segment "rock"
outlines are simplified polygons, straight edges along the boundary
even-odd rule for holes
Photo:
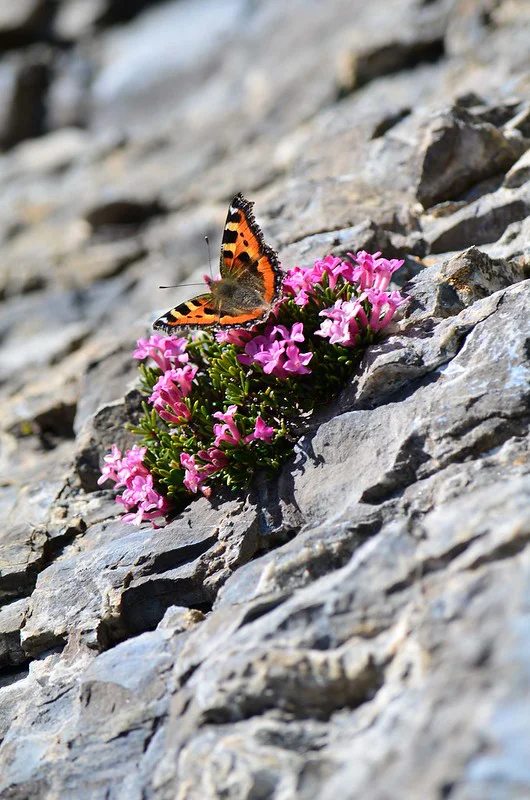
[[[46,27],[53,15],[54,10],[46,0],[22,0],[16,3],[3,3],[0,9],[0,40],[3,49],[22,46],[27,43],[35,40],[40,36],[46,33]]]
[[[0,149],[6,149],[27,138],[38,135],[43,132],[44,100],[48,85],[50,57],[48,51],[37,48],[28,50],[22,57],[17,53],[3,59],[0,65],[0,84],[2,95],[0,125]]]
[[[110,241],[100,240],[96,237],[88,239],[84,246],[80,246],[76,252],[70,256],[63,266],[63,270],[66,276],[71,272],[78,276],[78,285],[82,284],[89,285],[97,281],[113,278],[124,273],[131,264],[141,261],[146,256],[146,250],[141,238],[128,235],[124,238],[112,239]],[[113,226],[109,226],[106,231],[116,230]],[[123,234],[123,229],[117,228]]]
[[[489,193],[459,209],[446,218],[433,220],[428,217],[423,221],[423,235],[432,253],[440,253],[458,250],[472,242],[477,245],[481,245],[494,242],[502,236],[511,223],[523,220],[528,216],[529,208],[530,189],[527,183],[517,189],[506,189],[502,187],[496,191]]]
[[[0,666],[5,667],[16,666],[26,661],[26,657],[20,645],[20,629],[23,623],[28,604],[27,598],[22,599],[3,606],[0,610]]]
[[[519,187],[530,180],[530,148],[521,157],[510,169],[507,173],[504,180],[504,186],[510,189]]]
[[[404,293],[413,295],[403,312],[405,318],[416,323],[456,315],[464,308],[470,306],[477,301],[524,278],[525,274],[518,264],[501,259],[494,260],[474,246],[446,261],[440,267],[436,265],[423,270],[404,287]]]
[[[131,357],[131,346],[127,343],[126,345],[110,347],[106,351],[100,353],[88,363],[82,379],[81,393],[74,424],[76,433],[80,432],[84,426],[98,410],[101,406],[122,400],[127,389],[132,390],[137,382],[137,367],[139,362]]]
[[[418,199],[426,209],[444,200],[455,199],[477,183],[509,168],[520,156],[524,148],[522,140],[507,139],[505,135],[491,124],[483,122],[477,123],[469,113],[460,107],[455,107],[433,121],[426,131],[421,150],[420,175],[416,191]]]
[[[76,553],[53,564],[39,575],[36,593],[26,621],[22,642],[25,652],[35,655],[64,641],[81,626],[84,630],[83,639],[91,648],[104,649],[140,630],[154,629],[168,608],[178,601],[192,608],[208,607],[212,596],[204,585],[206,566],[201,560],[202,555],[215,545],[217,531],[240,506],[235,500],[219,514],[203,500],[201,504],[203,509],[202,520],[197,526],[191,523],[189,510],[154,538],[146,535],[145,530],[132,531],[121,523],[104,523],[92,526],[90,534],[83,543],[84,552]],[[65,578],[77,572],[79,576],[73,583],[65,585]]]
[[[517,128],[521,105],[520,99],[516,98],[507,98],[501,102],[489,102],[472,92],[457,98],[456,106],[468,109],[474,118],[483,122],[489,123],[497,127],[502,127],[506,134],[511,135]]]
[[[530,105],[525,104],[518,113],[507,122],[505,126],[505,131],[509,132],[513,132],[517,131],[521,133],[524,138],[528,140],[530,137]]]
[[[145,202],[124,198],[108,200],[88,210],[85,214],[85,219],[94,231],[115,228],[129,229],[138,227],[152,217],[160,213],[161,209],[157,201]]]
[[[123,427],[128,421],[138,421],[142,410],[141,403],[143,398],[137,390],[133,389],[127,393],[125,397],[112,403],[102,404],[91,418],[86,422],[77,435],[75,458],[75,469],[83,489],[88,492],[97,490],[103,464],[102,455],[110,451],[112,444],[116,444],[123,453],[136,442],[135,437]]]
[[[20,0],[0,10],[2,97],[0,175],[0,340],[0,595],[0,796],[163,800],[329,798],[521,798],[527,790],[528,648],[529,369],[530,222],[526,155],[529,137],[528,4],[525,0],[456,0],[348,3],[167,2],[148,9],[146,0],[65,0],[45,4]],[[124,526],[112,487],[96,486],[102,459],[111,443],[133,444],[121,425],[138,406],[134,341],[148,334],[155,314],[194,294],[191,287],[158,292],[158,284],[192,283],[207,271],[206,233],[216,260],[228,202],[240,190],[256,201],[256,218],[286,267],[363,248],[406,260],[395,281],[411,299],[371,347],[338,397],[306,418],[292,457],[272,479],[259,476],[244,496],[218,491],[195,500],[164,528]],[[29,91],[23,80],[28,71],[43,81]],[[341,62],[348,71],[338,100]]]
[[[381,536],[364,546],[344,569],[319,580],[325,602],[315,601],[315,583],[266,614],[235,631],[224,625],[223,634],[233,642],[229,652],[219,650],[221,641],[205,655],[190,679],[181,678],[189,705],[172,703],[168,733],[174,755],[179,748],[179,774],[202,782],[190,786],[190,797],[199,797],[208,782],[213,782],[217,796],[222,796],[223,772],[198,773],[198,761],[219,757],[230,744],[222,738],[228,722],[231,742],[238,743],[238,733],[247,732],[246,749],[236,744],[230,773],[251,784],[261,769],[253,755],[266,730],[273,730],[283,767],[272,766],[272,774],[284,781],[297,778],[299,787],[309,759],[314,765],[312,791],[302,796],[314,796],[315,783],[331,796],[348,796],[334,777],[337,767],[352,777],[356,791],[363,791],[392,747],[383,733],[398,708],[408,731],[424,738],[424,747],[436,747],[436,733],[425,732],[425,721],[434,712],[444,725],[452,718],[469,720],[473,730],[474,715],[456,710],[457,700],[452,679],[443,677],[441,636],[448,647],[458,648],[465,624],[460,611],[471,602],[474,621],[489,619],[481,637],[471,636],[455,661],[460,679],[477,668],[487,674],[496,669],[497,657],[485,654],[489,643],[502,631],[504,606],[497,606],[493,598],[509,603],[510,593],[506,585],[499,595],[500,584],[506,577],[506,562],[500,561],[489,582],[482,574],[459,567],[459,553],[448,541],[431,563],[426,552],[417,551],[418,569],[406,577],[402,570],[410,554],[415,551],[414,538],[395,526],[389,526]],[[292,663],[305,665],[303,675],[290,673],[301,694],[317,663],[322,689],[311,697],[319,704],[316,716],[327,711],[335,683],[348,676],[348,691],[361,690],[339,717],[328,720],[327,733],[332,735],[313,755],[307,756],[308,741],[322,732],[296,700],[289,706],[292,683],[275,681],[276,664],[290,657],[297,642],[305,654]],[[481,526],[493,510],[501,516],[512,507],[514,521],[521,518],[521,487],[502,487],[499,495],[490,495],[491,506],[465,532],[471,549],[477,535],[485,546],[494,525]],[[157,770],[157,779],[165,784],[160,796],[167,796],[174,779],[176,762],[169,753]],[[200,628],[188,638],[177,661],[183,669],[208,630]],[[414,775],[431,786],[438,774],[432,762],[418,757]],[[451,586],[446,584],[436,569],[428,569],[427,563],[440,564],[444,557],[454,568]],[[430,531],[440,536],[439,520],[452,508],[450,503],[426,519]],[[340,745],[347,730],[356,742],[355,757],[366,767],[351,770],[351,740],[346,747]],[[427,700],[430,692],[447,700],[428,709],[413,700],[419,694]],[[523,555],[516,594],[518,608],[523,598],[526,559]],[[287,704],[291,713],[272,717],[265,712],[271,697],[276,707]],[[300,742],[302,762],[286,757],[293,750],[292,737]],[[198,717],[210,724],[190,737],[188,731]],[[411,634],[405,623],[412,615],[420,617],[417,634]],[[462,498],[468,509],[482,507],[479,497]],[[370,741],[375,748],[375,761],[366,763],[366,746]],[[407,773],[396,768],[399,785],[407,786]],[[367,613],[379,623],[375,629],[364,627]],[[344,613],[353,591],[356,597],[355,610]],[[317,766],[331,759],[335,769],[320,771]],[[252,637],[269,642],[265,655]],[[362,670],[363,658],[371,665],[371,678]],[[521,673],[524,661],[509,661]],[[503,691],[510,692],[511,681],[507,675]],[[469,736],[469,725],[463,725],[460,735]],[[441,630],[449,625],[450,644]],[[371,693],[362,697],[363,680]],[[194,690],[200,681],[203,690],[200,697]],[[257,733],[256,744],[248,734],[252,729]],[[505,527],[505,537],[518,528]],[[427,623],[438,614],[438,625]],[[427,629],[433,630],[433,639],[427,638]],[[464,767],[458,761],[454,775]],[[452,751],[443,757],[452,761]],[[379,731],[372,735],[373,724]]]
[[[509,225],[503,235],[496,243],[482,247],[492,258],[498,258],[511,259],[519,265],[522,273],[525,277],[530,277],[530,248],[528,236],[530,231],[530,220],[527,218],[519,222],[515,222]]]
[[[49,134],[31,142],[25,142],[17,147],[14,153],[18,169],[28,173],[57,173],[67,168],[82,155],[87,145],[87,137],[85,133],[79,130],[66,128]]]
[[[160,737],[157,733],[166,711],[169,669],[181,642],[166,631],[156,631],[122,644],[98,658],[78,645],[71,647],[71,664],[63,666],[54,654],[42,660],[26,680],[28,693],[32,696],[31,706],[12,691],[10,699],[15,709],[26,718],[31,717],[34,731],[32,757],[18,758],[18,747],[23,726],[15,726],[9,730],[4,741],[4,751],[11,757],[3,780],[11,786],[23,786],[30,782],[35,792],[46,792],[51,785],[64,792],[85,773],[83,793],[99,794],[106,782],[98,770],[105,765],[105,772],[130,773],[131,746],[139,760],[151,744],[156,745]],[[110,706],[116,708],[103,732],[99,719],[100,709]],[[45,720],[46,710],[52,708],[54,717],[61,720],[60,726]],[[54,756],[58,747],[65,757],[69,751],[73,757],[57,763]],[[73,679],[79,683],[79,694],[66,691]],[[132,725],[136,732],[130,737],[127,732]],[[117,742],[120,755],[116,752],[112,742]]]
[[[98,126],[117,124],[137,127],[141,122],[135,112],[140,104],[145,111],[147,105],[152,115],[165,111],[158,99],[161,91],[165,91],[165,102],[174,107],[182,98],[183,92],[193,87],[196,79],[189,68],[199,61],[206,65],[211,61],[213,46],[226,39],[241,9],[241,0],[231,0],[221,13],[212,14],[211,9],[201,5],[197,7],[172,3],[147,11],[125,30],[110,32],[103,39],[101,45],[100,67],[92,87],[93,116]],[[155,69],[150,53],[153,46],[166,55]],[[202,37],[196,36],[199,30],[205,31]]]
[[[363,249],[372,252],[378,249],[387,253],[391,250],[389,234],[370,221],[366,221],[355,226],[327,233],[316,234],[304,238],[282,248],[280,253],[282,262],[288,266],[299,265],[310,265],[315,260],[321,258],[330,253],[339,256],[347,257],[348,251],[356,252]]]
[[[415,41],[394,42],[351,54],[342,58],[339,70],[339,91],[341,95],[347,94],[361,87],[365,84],[379,77],[404,69],[409,69],[423,62],[437,61],[443,54],[444,50],[443,39],[438,36],[430,40],[423,38]]]
[[[47,98],[46,119],[46,127],[52,130],[65,127],[85,127],[89,124],[90,114],[90,86],[94,70],[94,66],[87,48],[80,44],[79,46],[61,53],[57,56]],[[89,3],[83,3],[83,8],[88,8]]]
[[[66,482],[66,473],[71,455],[71,447],[64,443],[51,450],[40,449],[20,456],[21,446],[17,448],[20,460],[15,469],[11,457],[12,475],[2,488],[2,534],[0,540],[0,598],[7,602],[28,596],[32,592],[39,572],[49,560],[54,558],[68,540],[84,527],[78,519],[68,519],[65,515],[53,519],[53,511]]]
[[[108,9],[110,4],[109,0],[67,0],[63,0],[58,9],[54,22],[54,29],[58,37],[63,40],[70,41],[76,41],[92,33],[95,25],[98,21]]]
[[[32,294],[25,296],[21,302],[11,307],[11,313],[4,318],[5,340],[1,374],[5,378],[16,369],[22,369],[27,366],[34,367],[38,364],[55,363],[79,347],[88,335],[88,329],[85,323],[71,320],[65,321],[63,316],[73,316],[72,311],[62,314],[57,305],[61,298],[48,298],[47,306],[43,307],[39,296]],[[39,323],[46,322],[52,317],[54,306],[58,312],[53,322],[48,326],[44,324],[44,330]],[[39,307],[34,316],[25,316],[24,311]],[[9,317],[18,321],[13,328]],[[20,338],[20,333],[25,334],[25,341]]]
[[[374,128],[372,136],[374,139],[382,136],[408,116],[411,112],[411,108],[401,108],[387,114],[378,122]]]

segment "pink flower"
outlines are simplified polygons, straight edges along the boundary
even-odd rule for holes
[[[211,447],[206,451],[200,450],[197,455],[205,464],[204,470],[207,470],[209,475],[210,475],[226,466],[228,463],[228,456],[222,451],[215,447]]]
[[[121,486],[126,486],[131,476],[142,475],[147,475],[149,470],[144,466],[143,461],[148,448],[135,445],[127,451],[122,461],[117,475],[118,479],[115,485],[115,489]]]
[[[361,292],[369,288],[376,288],[382,291],[386,289],[395,270],[402,266],[403,261],[395,259],[390,260],[382,258],[380,252],[370,254],[365,251],[360,251],[355,255],[348,253],[353,262],[329,255],[323,259],[315,261],[313,267],[294,267],[288,271],[283,282],[284,293],[288,296],[294,296],[294,303],[303,307],[309,302],[309,296],[315,293],[315,286],[323,283],[323,279],[327,275],[327,283],[332,290],[336,288],[338,280],[342,278],[343,282],[358,284]]]
[[[117,497],[116,501],[124,505],[127,510],[137,506],[136,512],[127,514],[122,518],[123,522],[138,525],[145,520],[151,520],[153,527],[157,527],[153,520],[163,517],[169,511],[170,505],[167,499],[153,488],[153,476],[148,472],[147,475],[137,475],[128,482],[128,486],[121,495]]]
[[[315,283],[319,282],[321,276],[316,274],[311,268],[296,266],[287,271],[286,276],[283,281],[283,291],[296,297],[294,303],[303,307],[309,302],[309,295],[313,293],[313,288]]]
[[[343,273],[343,263],[340,258],[329,255],[322,260],[315,261],[313,272],[316,276],[320,272],[320,278],[318,282],[322,282],[323,275],[327,274],[329,287],[334,290],[338,279]]]
[[[245,443],[250,443],[250,442],[258,439],[264,441],[268,444],[270,444],[272,438],[275,433],[275,428],[266,425],[262,418],[259,415],[256,420],[254,431],[245,437]]]
[[[260,344],[260,350],[254,354],[253,362],[260,364],[266,374],[273,374],[279,377],[282,375],[282,366],[284,359],[285,347],[284,343],[276,340],[265,342]]]
[[[337,300],[332,308],[322,310],[320,316],[328,317],[314,334],[329,339],[331,344],[340,344],[347,347],[355,345],[357,336],[361,328],[367,327],[368,320],[360,302],[358,300],[348,301]]]
[[[116,502],[120,503],[130,512],[121,519],[125,522],[140,525],[142,521],[149,520],[156,527],[154,520],[164,517],[170,509],[170,502],[154,488],[153,477],[142,462],[148,448],[136,446],[127,451],[123,457],[118,447],[114,444],[111,449],[111,453],[104,458],[105,464],[97,484],[101,484],[110,479],[115,481],[115,488],[122,486],[126,487],[122,494],[116,497]]]
[[[140,359],[151,358],[163,372],[164,372],[178,365],[184,364],[188,362],[189,356],[185,351],[189,340],[183,337],[177,338],[164,336],[155,333],[150,336],[148,340],[140,338],[137,342],[137,348],[132,354],[134,358]]]
[[[351,253],[347,254],[357,262],[358,266],[353,269],[352,276],[352,280],[359,283],[360,290],[364,291],[368,288],[378,289],[383,291],[387,288],[393,273],[403,265],[404,261],[396,259],[389,260],[384,258],[380,258],[381,254],[379,251],[371,255],[365,251],[359,251],[355,256]]]
[[[372,289],[373,288],[382,291],[386,290],[390,282],[393,273],[404,264],[404,260],[392,259],[393,260],[379,259],[375,269],[375,277]]]
[[[301,342],[305,340],[302,322],[297,322],[291,327],[291,332],[283,325],[274,326],[271,331],[271,335],[279,334],[282,338],[284,343],[289,344],[297,342]]]
[[[203,484],[214,474],[228,464],[228,457],[220,450],[215,447],[211,447],[206,451],[202,450],[198,452],[197,456],[184,453],[180,454],[180,461],[185,470],[185,474],[183,482],[187,489],[194,494],[200,489],[203,494],[208,496],[211,490]],[[199,458],[203,463],[196,463]]]
[[[197,365],[187,364],[183,367],[168,370],[161,375],[154,387],[149,400],[154,406],[160,417],[166,421],[179,424],[191,418],[191,414],[184,400],[191,390],[193,380],[198,370]]]
[[[221,343],[225,342],[239,346],[242,346],[252,338],[252,334],[250,330],[236,329],[219,330],[215,335],[216,340]]]
[[[353,281],[358,283],[361,291],[363,291],[367,288],[371,287],[373,283],[374,271],[376,260],[381,254],[380,250],[374,254],[370,254],[365,251],[359,251],[355,256],[351,253],[347,254],[356,261],[358,266],[354,268],[352,273],[353,277]]]
[[[310,374],[311,370],[307,368],[307,365],[312,358],[313,354],[311,353],[301,353],[296,345],[292,344],[288,344],[285,351],[286,359],[281,367],[285,372],[293,374]]]
[[[314,294],[315,285],[322,284],[323,278],[327,274],[328,284],[331,289],[335,289],[339,278],[349,282],[355,282],[354,273],[356,268],[351,263],[328,254],[324,259],[314,261],[314,267],[300,267],[296,266],[289,270],[283,282],[283,289],[295,297],[295,305],[305,306],[309,301],[309,295]]]
[[[241,354],[236,357],[242,364],[248,365],[253,363],[255,355],[266,350],[270,344],[269,337],[264,335],[257,335],[250,340],[245,346],[245,355]]]
[[[104,464],[101,477],[97,481],[98,485],[101,485],[110,479],[116,482],[115,488],[126,485],[127,481],[131,475],[142,474],[148,473],[142,462],[148,448],[135,445],[122,457],[121,452],[116,444],[112,444],[111,453],[104,457]]]
[[[113,444],[110,453],[104,456],[104,461],[105,463],[102,469],[102,473],[97,482],[100,486],[108,480],[118,481],[118,472],[121,468],[122,458],[121,452],[115,443]]]
[[[300,353],[299,349],[295,343],[304,341],[303,323],[299,322],[292,325],[291,332],[284,325],[267,326],[263,335],[256,336],[245,345],[245,354],[238,355],[238,359],[241,363],[250,365],[255,363],[260,365],[266,374],[271,374],[281,379],[285,379],[294,374],[307,374],[311,371],[306,367],[314,354],[310,353]]]
[[[238,429],[234,419],[237,409],[237,405],[230,405],[226,412],[217,412],[212,415],[217,419],[219,419],[225,424],[214,424],[213,430],[215,436],[214,445],[217,448],[222,441],[226,442],[232,445],[238,445],[242,440],[242,436]]]
[[[407,301],[397,290],[391,293],[369,288],[356,300],[347,301],[337,300],[333,307],[320,311],[320,316],[327,317],[315,334],[329,339],[331,344],[340,344],[347,347],[355,346],[360,330],[370,327],[373,332],[381,330],[392,318],[397,308]],[[363,300],[368,300],[371,307],[369,319],[363,307]]]
[[[390,293],[376,289],[369,289],[364,293],[372,307],[369,320],[370,328],[374,331],[379,331],[389,323],[393,316],[397,308],[407,302],[407,299],[402,297],[398,290]]]
[[[180,461],[185,470],[185,475],[183,481],[184,486],[192,493],[196,493],[201,486],[202,483],[207,479],[207,475],[201,475],[199,467],[196,463],[195,456],[184,453],[180,453]]]
[[[355,271],[356,267],[351,262],[344,260],[336,259],[334,264],[329,263],[328,268],[335,280],[333,284],[330,278],[330,288],[335,288],[337,279],[340,277],[346,282],[353,283],[355,282]]]

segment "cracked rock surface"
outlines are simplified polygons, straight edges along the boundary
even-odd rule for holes
[[[526,0],[284,3],[91,0],[24,1],[0,10],[0,173],[3,189],[0,199],[0,798],[23,800],[394,800],[520,800],[530,795],[530,111],[530,12]],[[363,248],[406,260],[398,284],[411,299],[381,340],[368,349],[351,381],[329,406],[316,410],[290,461],[272,481],[258,478],[247,494],[197,499],[163,530],[122,525],[111,491],[97,486],[98,469],[111,442],[130,443],[122,424],[139,410],[132,350],[158,311],[190,296],[185,286],[161,297],[157,285],[197,281],[206,270],[205,233],[217,248],[228,201],[239,190],[256,201],[256,216],[286,267]]]

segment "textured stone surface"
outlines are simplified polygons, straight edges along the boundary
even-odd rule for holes
[[[491,123],[476,120],[466,110],[457,107],[431,122],[425,134],[421,149],[421,171],[417,189],[418,200],[427,208],[443,201],[455,199],[480,181],[501,173],[511,166],[525,150],[524,137],[508,138]]]
[[[50,58],[47,49],[30,49],[23,59],[17,53],[6,56],[0,65],[1,108],[0,127],[0,148],[5,149],[24,139],[39,135],[43,130],[44,101],[49,78],[49,66]]]
[[[335,800],[425,798],[520,800],[530,793],[528,718],[530,547],[530,243],[528,3],[524,0],[286,3],[89,0],[31,1],[3,5],[0,15],[1,148],[0,245],[0,796],[8,798],[105,800]],[[158,284],[193,283],[207,270],[206,233],[217,252],[228,199],[239,190],[256,200],[257,219],[286,266],[362,248],[406,260],[398,283],[411,299],[387,334],[367,351],[352,379],[330,406],[316,411],[277,478],[256,481],[248,494],[197,499],[165,529],[133,528],[120,523],[112,491],[96,486],[101,459],[112,441],[131,442],[121,425],[137,409],[136,367],[129,355],[157,312],[191,295],[189,287],[159,293]]]

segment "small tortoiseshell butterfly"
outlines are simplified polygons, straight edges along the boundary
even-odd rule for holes
[[[191,299],[170,310],[154,322],[153,329],[172,333],[181,328],[198,328],[202,327],[227,328],[248,327],[267,317],[275,303],[279,298],[283,274],[279,264],[277,253],[265,243],[262,232],[255,220],[252,210],[254,204],[238,194],[233,200],[229,208],[223,234],[220,259],[220,279],[211,282],[209,292]]]

